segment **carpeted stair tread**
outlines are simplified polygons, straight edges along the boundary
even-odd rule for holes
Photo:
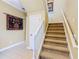
[[[64,31],[64,29],[47,29],[47,31]]]
[[[65,32],[63,31],[54,31],[56,30],[53,31],[49,30],[51,31],[47,31],[47,33],[56,34],[65,34]]]
[[[67,39],[65,39],[57,37],[45,37],[45,39],[49,39],[58,40],[63,40],[63,41]]]
[[[49,36],[54,37],[61,37],[65,38],[65,35],[61,35],[53,34],[46,34],[46,36],[47,36],[51,37]]]
[[[59,46],[49,45],[45,44],[44,43],[43,48],[51,49],[49,50],[55,50],[63,52],[65,52],[69,53],[69,52],[68,48]]]
[[[41,52],[40,57],[43,57],[40,59],[69,59],[68,55],[69,56],[70,55],[56,51],[50,51],[46,49],[45,51],[45,49]]]
[[[46,30],[64,30],[64,28],[49,28]]]
[[[63,23],[50,23],[47,25],[63,25]]]
[[[44,41],[44,44],[48,45],[57,46],[63,47],[67,48],[67,44],[62,44],[53,42],[52,44],[52,42]]]
[[[49,23],[48,26],[47,31],[45,37],[44,43],[43,44],[42,49],[39,56],[39,59],[70,59],[69,54],[68,43],[67,43],[64,29],[63,23]]]
[[[50,27],[46,30],[64,30],[64,28],[62,27]]]
[[[57,40],[49,39],[45,39],[45,41],[50,42],[54,43],[52,42],[56,43],[65,44],[67,44],[67,42],[62,40]]]
[[[50,25],[47,27],[63,27],[63,25]]]
[[[52,29],[48,29],[47,32],[64,32],[64,30],[58,30],[54,29],[54,30]]]
[[[64,28],[61,26],[48,26],[48,28]]]

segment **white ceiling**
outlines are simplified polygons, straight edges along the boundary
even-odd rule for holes
[[[25,11],[22,9],[24,8],[20,0],[3,0],[3,1],[16,8],[21,11]]]

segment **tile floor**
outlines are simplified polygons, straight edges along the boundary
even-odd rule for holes
[[[25,44],[21,44],[21,45],[15,47],[7,50],[3,52],[0,52],[0,59],[32,59],[32,51],[27,49],[26,48]]]

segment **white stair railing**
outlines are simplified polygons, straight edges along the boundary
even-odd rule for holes
[[[34,55],[35,59],[39,59],[40,50],[41,50],[43,42],[44,42],[45,32],[44,34],[45,30],[44,32],[45,26],[44,22],[43,20],[35,33],[34,38]]]

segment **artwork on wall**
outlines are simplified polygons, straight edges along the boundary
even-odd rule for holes
[[[53,10],[53,2],[49,2],[51,3],[48,3],[48,12],[52,12]]]
[[[23,30],[23,19],[18,17],[7,14],[7,30]]]

